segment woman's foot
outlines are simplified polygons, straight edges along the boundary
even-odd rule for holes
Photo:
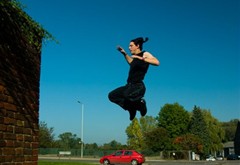
[[[139,110],[142,117],[146,115],[147,113],[146,101],[143,99],[141,99],[140,104]]]
[[[134,109],[130,110],[128,110],[130,115],[130,119],[131,121],[135,118],[136,114],[136,110]]]

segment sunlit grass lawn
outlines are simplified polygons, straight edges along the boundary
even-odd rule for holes
[[[89,163],[75,162],[67,162],[65,161],[61,162],[51,161],[47,161],[39,160],[38,163],[38,165],[94,165]]]

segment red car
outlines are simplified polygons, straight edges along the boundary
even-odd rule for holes
[[[145,162],[145,157],[141,154],[134,150],[119,150],[114,153],[113,154],[104,156],[100,158],[100,163],[105,165],[116,164],[124,163],[125,164],[140,165]]]

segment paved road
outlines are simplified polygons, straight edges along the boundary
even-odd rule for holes
[[[224,161],[214,161],[210,162],[206,161],[193,161],[175,160],[146,160],[146,162],[142,165],[240,165],[240,160],[236,161],[235,160],[233,161],[226,160]],[[88,158],[70,157],[61,157],[61,158],[54,156],[56,157],[52,157],[46,156],[48,157],[40,156],[39,155],[39,160],[57,161],[75,161],[89,163],[96,164],[100,164],[99,162],[99,158]]]
[[[174,161],[149,161],[151,160],[147,161],[143,164],[150,165],[240,165],[240,161],[210,161],[212,162],[204,161],[180,161],[182,160],[176,161],[178,160]]]

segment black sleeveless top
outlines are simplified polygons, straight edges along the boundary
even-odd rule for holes
[[[132,62],[130,64],[130,68],[128,76],[127,83],[139,83],[143,81],[146,73],[147,73],[147,71],[149,67],[149,63],[146,62],[142,60],[135,58],[134,58]],[[144,51],[138,54],[135,55],[142,57],[143,57],[143,55]]]

